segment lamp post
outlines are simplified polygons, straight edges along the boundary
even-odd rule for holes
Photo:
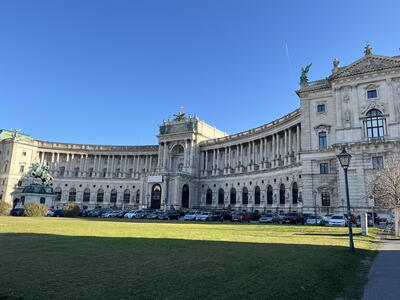
[[[341,153],[337,155],[337,157],[344,171],[345,179],[346,198],[347,202],[347,208],[349,221],[348,219],[349,237],[350,250],[354,252],[354,246],[352,228],[351,218],[350,201],[349,196],[348,179],[348,175],[347,173],[350,162],[352,156],[348,153],[346,151],[344,147],[343,148]]]
[[[313,191],[314,201],[314,213],[315,225],[317,225],[317,200],[316,202],[317,195],[317,191],[315,190]]]

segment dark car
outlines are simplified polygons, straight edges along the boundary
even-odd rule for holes
[[[163,212],[159,215],[159,219],[162,220],[178,220],[181,216],[180,212],[178,211],[165,211],[167,212]]]
[[[301,214],[295,213],[285,213],[282,219],[282,223],[285,224],[304,224],[304,218]]]
[[[250,222],[251,218],[250,214],[249,214],[245,212],[236,212],[232,214],[232,217],[231,222]]]
[[[124,215],[129,211],[119,211],[121,212],[117,213],[115,217],[118,218],[124,218]]]
[[[260,219],[261,215],[257,212],[250,212],[247,214],[249,214],[252,221],[258,221]]]
[[[52,216],[55,217],[64,217],[65,215],[63,210],[59,209],[57,210],[55,210]]]
[[[160,211],[155,211],[151,213],[146,215],[146,218],[149,219],[159,219],[159,216],[164,212]]]
[[[22,208],[14,208],[16,209],[12,209],[10,212],[10,216],[23,216],[24,214],[24,209]]]
[[[212,214],[209,217],[210,221],[223,221],[223,214],[220,212],[215,211],[210,213]]]

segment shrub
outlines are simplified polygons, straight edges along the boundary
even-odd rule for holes
[[[30,217],[36,217],[43,216],[48,212],[48,208],[47,206],[37,202],[30,202],[24,205],[24,215]]]
[[[4,201],[0,201],[0,215],[4,216],[9,214],[10,211],[12,207],[9,203]]]
[[[69,203],[64,205],[63,210],[65,214],[65,217],[77,217],[79,215],[80,211],[80,210],[79,206],[75,203]]]

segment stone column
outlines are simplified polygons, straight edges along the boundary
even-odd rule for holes
[[[239,169],[239,144],[237,144],[236,147],[236,170],[238,173]]]
[[[79,172],[78,176],[81,177],[83,176],[84,166],[84,154],[80,154],[80,161],[79,168]]]
[[[208,152],[206,149],[205,154],[205,166],[206,174],[209,174],[207,173],[208,167]]]
[[[162,166],[161,165],[162,159],[161,161],[162,155],[162,150],[163,152],[162,146],[163,148],[162,143],[160,143],[158,150],[157,165],[157,169],[160,170]]]
[[[127,169],[128,155],[125,155],[124,165],[122,175],[123,178],[126,178]]]
[[[224,156],[224,169],[228,168],[227,167],[227,152],[228,150],[227,149],[229,148],[225,147]]]
[[[278,160],[277,161],[276,166],[279,166],[279,159],[281,155],[280,141],[280,137],[278,132],[276,135],[276,155]]]
[[[188,155],[188,144],[187,139],[185,139],[184,146],[184,168],[186,168],[188,164],[187,165]]]
[[[190,145],[189,143],[190,148],[190,152],[189,159],[188,167],[189,167],[193,168],[194,162],[194,147],[195,149],[194,141],[192,140],[190,140]]]
[[[286,128],[284,131],[284,165],[287,165],[288,163],[288,136]]]
[[[296,127],[296,148],[297,162],[300,162],[300,155],[301,147],[300,142],[301,144],[300,137],[300,133],[301,135],[300,129],[301,131],[300,125],[299,123]]]
[[[240,165],[240,169],[241,173],[243,171],[242,168],[244,164],[244,155],[243,151],[244,153],[243,149],[244,151],[243,146],[243,144],[240,144],[240,161],[241,159]]]
[[[166,141],[164,144],[163,164],[163,169],[165,169],[166,170],[168,166],[167,167],[168,151],[168,145]]]
[[[275,147],[276,141],[276,136],[274,133],[272,136],[272,167],[276,167],[276,145]]]
[[[289,154],[288,163],[289,164],[293,163],[291,162],[292,148],[292,131],[289,127],[288,132],[288,156]]]
[[[216,163],[218,171],[217,170],[218,174],[219,176],[220,161],[219,163],[220,155],[220,151],[218,150],[220,150],[218,147],[217,152],[217,158]]]

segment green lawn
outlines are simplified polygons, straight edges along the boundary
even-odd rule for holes
[[[339,295],[349,281],[354,281],[362,259],[375,254],[376,243],[374,239],[375,231],[368,237],[359,236],[360,229],[356,229],[355,244],[357,251],[353,255],[348,249],[347,228],[339,228],[218,223],[196,223],[57,218],[0,217],[0,299],[62,299],[90,298],[113,299],[180,299],[212,298],[221,299],[331,299]]]

